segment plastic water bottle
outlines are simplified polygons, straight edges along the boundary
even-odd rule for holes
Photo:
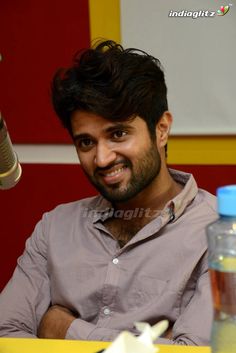
[[[236,353],[236,185],[221,187],[217,189],[218,209],[219,219],[207,227],[207,237],[209,248],[209,263],[214,310],[214,315],[211,338],[212,353]]]

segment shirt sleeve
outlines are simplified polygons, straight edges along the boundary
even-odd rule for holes
[[[182,309],[182,313],[176,321],[173,327],[172,333],[173,339],[171,340],[160,338],[155,343],[164,344],[193,345],[206,346],[210,344],[210,338],[211,328],[213,316],[213,308],[210,284],[209,273],[207,269],[199,278],[197,282],[196,288],[194,294],[186,307]]]
[[[25,250],[22,256],[18,259],[16,268],[12,277],[0,295],[0,337],[36,337],[38,325],[43,315],[46,311],[50,304],[50,290],[49,279],[47,271],[46,247],[46,242],[44,234],[43,221],[40,221],[37,225],[31,237],[26,242]]]

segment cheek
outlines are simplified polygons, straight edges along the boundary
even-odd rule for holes
[[[141,156],[147,152],[150,151],[150,148],[156,148],[156,145],[153,144],[149,136],[144,133],[145,134],[140,134],[140,137],[131,141],[128,142],[125,147],[124,150],[125,155],[127,158],[135,160],[140,158],[140,156]]]
[[[92,156],[89,156],[89,154],[85,154],[87,155],[77,153],[79,158],[80,164],[82,168],[86,173],[90,174],[94,171],[93,170],[94,165]]]
[[[130,160],[138,158],[138,157],[147,147],[143,140],[142,139],[138,140],[136,139],[132,139],[123,143],[118,147],[116,145],[116,152],[118,155],[122,155]]]

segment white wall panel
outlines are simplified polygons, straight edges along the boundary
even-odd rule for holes
[[[192,11],[207,10],[216,12],[223,5],[229,5],[221,1],[199,0],[181,0],[177,1],[165,0],[121,0],[121,26],[122,44],[126,47],[134,47],[142,49],[159,58],[164,66],[168,88],[169,109],[174,116],[173,134],[236,134],[236,0],[231,1],[229,12],[223,16],[205,17],[194,18],[190,17],[168,17],[170,10],[179,11],[185,10]]]

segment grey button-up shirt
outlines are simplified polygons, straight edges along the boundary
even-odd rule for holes
[[[113,340],[119,332],[125,329],[137,334],[133,323],[137,321],[146,321],[152,325],[164,318],[168,319],[173,328],[172,340],[161,338],[157,342],[170,344],[205,345],[209,344],[209,340],[212,316],[212,305],[207,260],[207,248],[205,227],[217,217],[215,209],[215,197],[205,191],[198,189],[193,176],[175,171],[170,172],[179,183],[186,184],[180,194],[170,201],[157,217],[141,229],[124,247],[120,248],[116,240],[103,225],[104,220],[114,214],[110,203],[99,196],[59,206],[52,211],[45,214],[26,243],[24,254],[18,259],[18,263],[12,278],[0,295],[0,336],[27,337],[35,337],[40,320],[50,305],[56,304],[63,305],[78,314],[78,318],[73,321],[67,332],[67,339],[100,340]],[[120,216],[129,217],[129,212]]]

